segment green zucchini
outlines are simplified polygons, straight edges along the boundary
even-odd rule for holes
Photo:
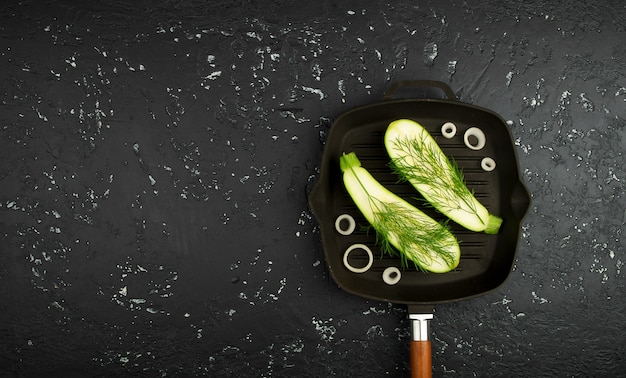
[[[343,183],[348,193],[360,211],[377,233],[377,239],[384,252],[395,254],[392,246],[397,249],[404,264],[411,260],[417,267],[431,272],[442,273],[452,270],[458,266],[460,258],[460,248],[458,242],[446,224],[441,224],[384,187],[362,166],[356,154],[352,152],[340,157],[340,167],[343,173]]]
[[[497,234],[502,222],[501,218],[490,213],[475,197],[465,184],[462,172],[447,157],[433,138],[423,126],[413,120],[401,119],[390,123],[384,137],[384,143],[391,160],[391,165],[395,172],[403,179],[411,183],[432,206],[458,224],[472,231]]]

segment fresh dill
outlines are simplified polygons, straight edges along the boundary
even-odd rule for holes
[[[344,183],[350,195],[371,226],[376,232],[376,242],[380,247],[382,252],[394,256],[399,256],[403,267],[408,267],[411,260],[419,270],[442,272],[454,269],[459,263],[460,252],[458,242],[449,228],[447,222],[439,223],[385,188],[377,181],[362,167],[354,152],[341,156],[340,163],[341,168],[344,173]]]
[[[409,259],[418,268],[432,264],[433,254],[437,255],[441,258],[450,266],[454,266],[455,254],[449,250],[450,244],[448,237],[450,231],[445,224],[434,223],[430,224],[421,221],[415,217],[415,213],[398,204],[379,201],[375,198],[371,198],[373,204],[374,221],[371,226],[376,230],[377,242],[380,246],[382,251],[393,256],[399,254],[402,266],[407,268]],[[392,239],[396,242],[397,250],[393,248],[391,241]]]
[[[428,186],[422,194],[428,199],[439,198],[440,211],[451,210],[459,210],[474,214],[484,225],[487,221],[481,218],[474,199],[474,193],[467,188],[462,171],[453,159],[449,159],[441,152],[436,144],[425,143],[425,138],[400,138],[394,141],[393,147],[403,154],[391,159],[390,165],[393,172],[399,176],[403,181],[408,181],[415,184]],[[450,201],[451,197],[461,201]]]

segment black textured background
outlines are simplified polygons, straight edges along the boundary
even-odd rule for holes
[[[0,366],[1,376],[147,376],[281,377],[408,376],[409,326],[405,307],[366,300],[341,292],[327,275],[316,224],[308,208],[306,193],[316,178],[326,133],[333,120],[348,109],[380,100],[389,83],[406,78],[446,81],[463,101],[491,109],[507,120],[514,138],[523,179],[534,199],[523,226],[516,267],[501,289],[480,298],[437,306],[432,324],[433,368],[436,377],[615,377],[626,368],[624,326],[626,308],[624,271],[626,75],[626,8],[622,1],[409,1],[382,3],[355,1],[85,1],[6,1],[0,12]]]

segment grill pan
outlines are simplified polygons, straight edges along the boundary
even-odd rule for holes
[[[498,114],[486,109],[458,101],[453,91],[445,83],[434,81],[401,81],[390,86],[382,101],[352,109],[338,117],[331,126],[323,153],[319,177],[309,195],[309,205],[320,226],[322,243],[327,266],[334,281],[345,291],[365,298],[407,305],[412,328],[411,355],[412,377],[426,377],[432,374],[430,342],[428,338],[429,320],[436,304],[471,298],[493,291],[505,281],[513,267],[521,222],[529,207],[531,197],[520,179],[516,154],[510,133],[505,122]],[[383,185],[437,220],[444,221],[445,217],[426,205],[417,191],[409,183],[400,183],[389,167],[389,159],[382,140],[389,122],[403,118],[413,119],[423,125],[437,141],[446,155],[454,160],[462,171],[468,187],[474,191],[476,197],[490,212],[504,219],[498,235],[490,235],[468,231],[450,220],[449,224],[461,246],[461,259],[457,269],[441,274],[422,272],[412,267],[402,268],[399,258],[383,254],[376,242],[375,231],[366,229],[368,224],[345,190],[338,160],[343,153],[355,152],[364,167]],[[374,256],[371,268],[363,273],[354,273],[346,268],[343,261],[344,253],[352,244],[364,244],[370,248]],[[463,132],[473,126],[480,128],[486,136],[485,147],[477,151],[468,148],[463,142]],[[336,232],[335,221],[341,214],[350,214],[358,224],[354,232],[346,236]],[[394,285],[388,285],[382,279],[383,270],[388,267],[398,267],[402,273],[400,281]],[[356,250],[349,254],[349,263],[354,266],[364,266],[370,260],[367,255]],[[441,126],[446,122],[453,122],[457,128],[456,136],[449,139],[442,137]],[[485,172],[480,164],[483,157],[492,157],[496,163],[495,171]],[[410,93],[411,98],[400,97],[404,93]]]

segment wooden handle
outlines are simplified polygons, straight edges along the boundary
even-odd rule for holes
[[[432,359],[431,344],[430,340],[424,341],[418,341],[412,340],[410,345],[411,375],[412,378],[432,378]]]

